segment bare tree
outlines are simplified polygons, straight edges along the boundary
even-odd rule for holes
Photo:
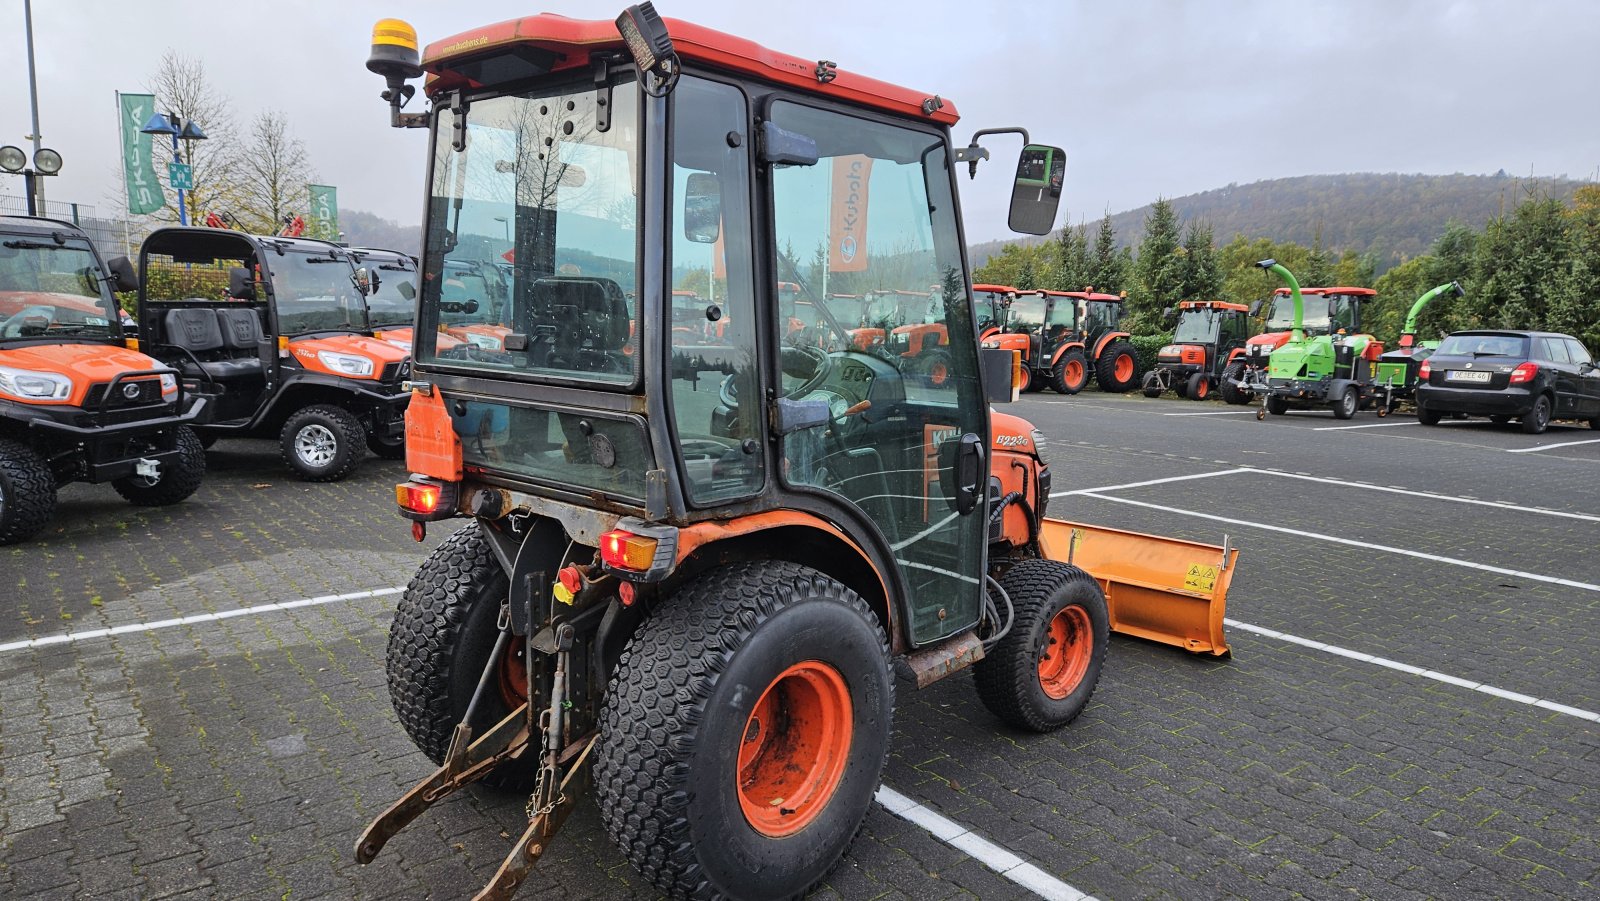
[[[210,211],[227,209],[234,202],[233,173],[236,142],[231,100],[211,86],[202,61],[168,49],[148,83],[148,89],[156,96],[156,110],[179,116],[185,122],[193,122],[208,135],[205,141],[179,141],[181,159],[192,167],[194,188],[187,193],[186,200],[190,221]],[[158,219],[171,222],[178,219],[177,194],[168,181],[165,163],[172,161],[170,139],[157,135],[154,147],[157,173],[168,192],[167,207],[151,215]]]
[[[268,110],[259,114],[252,124],[249,138],[239,146],[233,164],[235,201],[230,211],[242,228],[260,234],[271,234],[278,231],[285,219],[297,212],[304,212],[307,201],[307,186],[316,176],[310,165],[304,142],[290,134],[286,116],[278,110]]]

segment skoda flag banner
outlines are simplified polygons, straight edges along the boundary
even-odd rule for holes
[[[128,212],[136,216],[152,213],[166,206],[166,197],[158,180],[152,157],[152,135],[140,132],[154,110],[154,96],[147,94],[119,94],[120,122],[123,167],[127,194]]]
[[[332,186],[316,185],[308,185],[309,201],[308,230],[313,236],[331,241],[337,241],[339,232],[336,188]]]

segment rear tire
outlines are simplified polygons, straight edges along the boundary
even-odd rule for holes
[[[1095,579],[1077,567],[1053,560],[1027,559],[1013,566],[999,579],[1013,605],[1015,616],[1010,632],[974,667],[974,678],[980,699],[991,712],[1013,727],[1046,733],[1064,726],[1079,715],[1091,697],[1099,677],[1108,646],[1109,620],[1105,597]]]
[[[1101,390],[1114,393],[1124,393],[1135,387],[1139,382],[1140,376],[1137,357],[1131,344],[1123,340],[1117,340],[1112,342],[1103,349],[1096,363],[1096,374]]]
[[[1078,350],[1070,350],[1063,353],[1052,371],[1052,387],[1059,393],[1065,395],[1076,395],[1087,385],[1089,373],[1084,354]]]
[[[1186,394],[1189,399],[1197,401],[1206,400],[1210,395],[1210,378],[1204,373],[1198,372],[1191,375],[1187,382],[1186,389]]]
[[[1231,405],[1243,405],[1249,403],[1251,394],[1235,386],[1233,382],[1244,377],[1245,367],[1244,362],[1234,362],[1225,367],[1219,386],[1220,395],[1225,403]]]
[[[508,580],[475,520],[438,546],[421,565],[401,596],[389,634],[386,655],[386,672],[390,698],[399,722],[417,747],[437,765],[443,762],[456,725],[462,720],[498,636],[497,621],[502,600],[507,596]],[[525,753],[520,761],[504,762],[482,781],[502,790],[526,791],[532,788],[538,755]],[[491,684],[474,719],[478,735],[515,709],[504,691]],[[519,651],[514,639],[510,653]]]
[[[632,864],[670,898],[796,897],[815,885],[835,866],[862,824],[881,779],[891,728],[894,688],[884,634],[871,610],[853,591],[815,570],[781,560],[728,564],[683,584],[642,623],[623,653],[605,697],[594,771],[598,806],[608,833]]]
[[[138,475],[113,480],[112,486],[124,499],[137,506],[164,506],[178,503],[190,497],[201,485],[206,469],[205,449],[201,439],[188,426],[180,426],[177,431],[176,442],[179,453],[172,463],[163,466],[156,481],[152,483]]]
[[[1346,386],[1338,397],[1331,405],[1336,419],[1343,420],[1348,420],[1354,417],[1360,405],[1360,398],[1358,389],[1353,386]]]
[[[1551,402],[1548,395],[1540,395],[1536,399],[1531,410],[1521,418],[1521,430],[1527,434],[1542,434],[1548,427],[1551,417]]]
[[[1435,426],[1442,420],[1442,413],[1419,404],[1417,407],[1417,417],[1420,424],[1427,426]]]
[[[52,517],[56,505],[57,489],[54,475],[44,457],[28,445],[6,439],[0,439],[0,545],[14,544],[27,540],[41,531]]]
[[[392,440],[387,440],[370,431],[366,435],[366,443],[369,450],[376,456],[385,460],[404,460],[406,455],[404,437]]]
[[[1265,399],[1264,407],[1267,413],[1276,416],[1285,414],[1288,407],[1286,399],[1277,395],[1268,395]]]
[[[365,429],[354,415],[342,407],[322,404],[307,407],[290,416],[280,433],[280,448],[284,460],[302,479],[315,482],[329,482],[343,479],[354,471],[361,459],[361,450],[366,438]]]
[[[952,370],[952,360],[949,352],[941,348],[935,348],[926,351],[917,359],[917,369],[928,384],[933,387],[942,387],[948,383]]]

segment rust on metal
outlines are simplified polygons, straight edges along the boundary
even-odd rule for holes
[[[921,649],[901,658],[903,671],[907,671],[919,690],[982,659],[984,655],[982,642],[973,631],[969,631],[938,644]]]

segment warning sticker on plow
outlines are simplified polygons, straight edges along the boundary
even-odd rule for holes
[[[1219,567],[1215,565],[1191,564],[1188,569],[1184,584],[1187,589],[1208,593],[1214,590]]]

